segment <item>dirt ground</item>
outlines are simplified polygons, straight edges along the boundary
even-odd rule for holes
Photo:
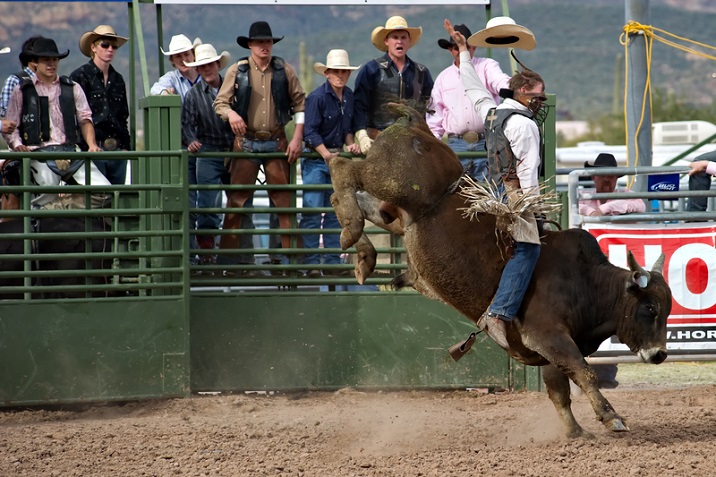
[[[585,396],[575,396],[573,405],[577,419],[596,438],[566,440],[547,394],[534,392],[489,394],[474,390],[436,391],[364,392],[347,389],[334,392],[243,394],[91,406],[83,409],[0,409],[0,474],[4,476],[314,476],[318,477],[351,476],[712,476],[716,474],[716,365],[663,364],[661,374],[645,374],[633,365],[620,365],[620,387],[603,392],[632,429],[630,433],[609,433],[597,422]]]

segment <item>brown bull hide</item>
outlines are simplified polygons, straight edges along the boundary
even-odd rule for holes
[[[509,239],[495,230],[495,216],[483,214],[472,220],[464,218],[461,209],[467,206],[464,198],[453,192],[462,171],[459,160],[446,145],[432,136],[420,115],[405,106],[391,105],[404,116],[379,136],[363,162],[337,158],[330,163],[334,192],[332,201],[342,227],[341,244],[344,249],[354,245],[358,253],[356,275],[361,283],[372,273],[375,266],[375,250],[363,230],[365,217],[379,215],[383,221],[398,217],[411,267],[401,280],[412,285],[423,294],[441,300],[476,322],[487,307],[496,290],[507,256]],[[549,395],[569,437],[588,435],[575,420],[571,410],[569,379],[573,380],[590,400],[599,420],[611,431],[628,431],[626,425],[597,388],[596,377],[583,357],[595,352],[601,342],[615,334],[645,361],[658,364],[666,358],[666,322],[671,306],[671,293],[659,270],[661,265],[647,273],[630,258],[631,272],[611,265],[591,235],[581,229],[548,233],[544,237],[538,262],[518,317],[506,328],[511,357],[525,364],[541,366]],[[376,200],[358,200],[357,194],[371,194]],[[376,208],[368,212],[360,207]]]

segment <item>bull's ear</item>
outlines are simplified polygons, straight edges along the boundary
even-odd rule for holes
[[[627,289],[631,286],[635,285],[642,289],[647,287],[650,277],[648,272],[641,273],[643,272],[633,271],[630,277],[630,281],[627,284]]]
[[[627,258],[628,267],[632,272],[632,281],[636,284],[642,288],[646,287],[650,278],[649,272],[644,269],[638,264],[631,251],[628,251]],[[645,280],[644,284],[642,285],[642,276],[645,277],[643,280]]]
[[[662,253],[652,267],[651,271],[663,274],[662,272],[664,264],[665,259],[665,255]]]

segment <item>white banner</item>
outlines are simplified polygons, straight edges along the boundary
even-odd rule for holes
[[[611,263],[627,269],[627,251],[631,251],[640,265],[649,270],[661,253],[665,254],[663,274],[672,291],[672,310],[667,322],[667,350],[672,351],[686,351],[693,352],[707,350],[716,351],[716,223],[698,224],[677,224],[591,225],[585,228],[596,237],[603,252],[608,256]],[[612,354],[616,351],[630,354],[627,347],[613,338],[603,343],[599,350]]]

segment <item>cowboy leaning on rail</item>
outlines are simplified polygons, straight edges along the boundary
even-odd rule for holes
[[[69,50],[60,54],[54,39],[38,38],[26,52],[35,74],[34,78],[23,77],[19,86],[13,91],[8,108],[7,118],[20,125],[6,139],[12,150],[19,152],[42,151],[51,152],[76,151],[80,132],[91,152],[102,151],[96,144],[91,111],[82,88],[65,76],[57,76],[59,61],[69,55]],[[43,160],[32,159],[31,166],[34,182],[39,185],[56,186],[63,180],[74,179],[78,184],[109,185],[108,181],[92,163],[90,181],[86,181],[84,161],[75,159]],[[57,193],[39,195],[31,201],[35,207],[43,207],[58,199]]]

